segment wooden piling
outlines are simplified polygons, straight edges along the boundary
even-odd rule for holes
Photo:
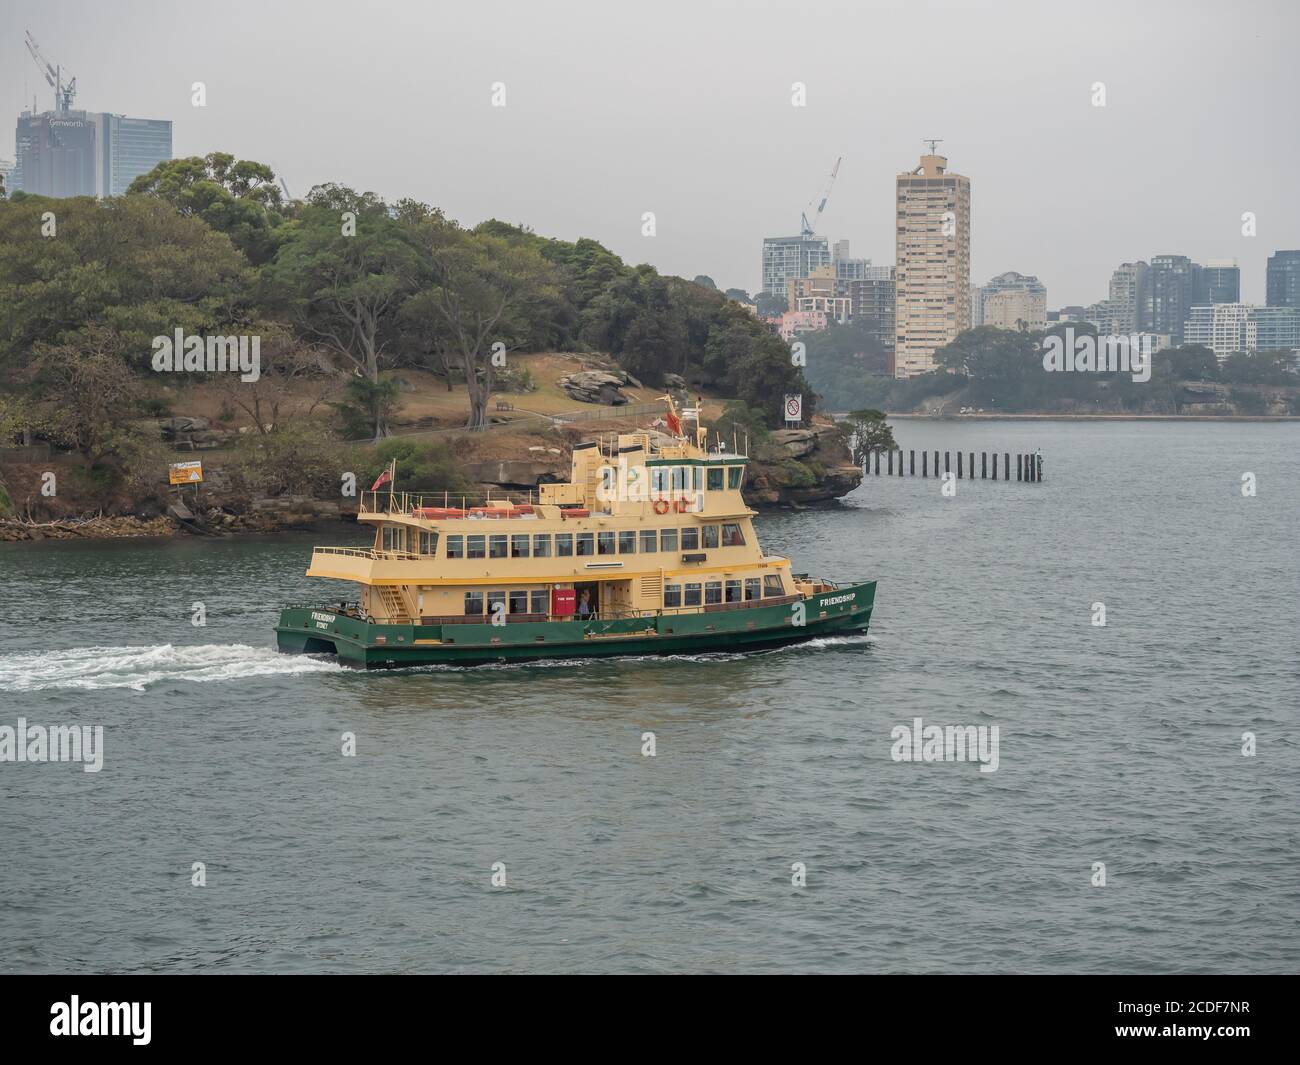
[[[950,460],[951,456],[950,452],[944,451],[944,470],[945,474],[951,472],[951,464]]]
[[[879,476],[880,472],[880,453],[878,450],[874,453],[875,455],[875,475]]]
[[[909,451],[909,475],[914,476],[916,472],[915,455],[915,449]]]
[[[922,471],[921,476],[924,478],[928,477],[928,451],[922,450]]]
[[[1017,452],[1017,480],[1018,482],[1022,481],[1023,454]]]
[[[957,454],[957,478],[962,480],[963,472],[963,454],[959,451]]]
[[[987,479],[987,453],[983,452],[981,454],[981,462],[980,466],[981,470],[980,479]]]
[[[892,450],[888,453],[887,466],[887,472],[891,477],[893,474],[893,463],[894,451]]]

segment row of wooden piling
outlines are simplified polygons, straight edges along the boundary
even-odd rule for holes
[[[1041,482],[1043,478],[1043,458],[1041,454],[1016,453],[1015,481]],[[952,452],[943,452],[943,468],[940,472],[940,452],[921,450],[920,477],[938,477],[953,471]],[[976,453],[957,451],[956,455],[955,474],[957,479],[976,479]],[[998,453],[980,452],[979,479],[999,480],[998,469]],[[897,476],[905,476],[904,451],[898,449],[885,452],[885,475],[894,476],[897,465]],[[882,452],[876,450],[865,457],[863,467],[864,473],[872,473],[871,466],[874,457],[874,475],[882,475]],[[1010,481],[1012,453],[1004,452],[1002,456],[1002,480]],[[912,449],[908,453],[907,475],[917,476],[917,451]],[[933,453],[933,474],[929,462]],[[968,466],[963,463],[967,454],[969,458]]]

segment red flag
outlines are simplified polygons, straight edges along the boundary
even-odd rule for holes
[[[674,435],[681,436],[683,431],[681,421],[673,410],[670,409],[667,413],[667,422],[668,426]]]
[[[372,492],[377,490],[383,485],[392,481],[393,479],[391,466],[383,471],[373,484],[371,490]]]

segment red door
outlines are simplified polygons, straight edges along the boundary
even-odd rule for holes
[[[576,609],[576,590],[572,588],[553,588],[552,593],[552,605],[551,612],[553,616],[569,616],[574,614]]]

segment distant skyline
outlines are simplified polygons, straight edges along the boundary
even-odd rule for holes
[[[247,3],[216,6],[146,0],[110,5],[64,0],[9,0],[0,11],[0,158],[13,159],[13,125],[24,107],[50,108],[53,95],[22,46],[29,27],[47,55],[78,79],[77,108],[172,120],[177,157],[219,150],[272,164],[297,197],[326,180],[434,204],[467,226],[493,216],[565,240],[591,236],[631,262],[757,292],[762,238],[798,232],[800,212],[819,194],[836,156],[845,158],[818,232],[881,265],[894,262],[894,177],[916,165],[927,136],[972,185],[972,282],[1013,269],[1042,279],[1052,308],[1101,300],[1116,265],[1161,254],[1240,261],[1243,301],[1263,303],[1266,260],[1277,249],[1300,248],[1300,213],[1293,202],[1300,147],[1293,124],[1300,93],[1300,8],[1292,2],[1220,3],[845,3],[776,3],[667,2],[631,10],[604,3]],[[807,107],[791,107],[793,82],[807,84]],[[194,81],[206,82],[207,107],[189,103]],[[494,82],[506,83],[506,107],[490,106]],[[645,211],[656,213],[657,236],[640,236]],[[1241,214],[1257,216],[1257,236],[1241,236]],[[1106,107],[1092,106],[1093,83],[1106,86]]]

